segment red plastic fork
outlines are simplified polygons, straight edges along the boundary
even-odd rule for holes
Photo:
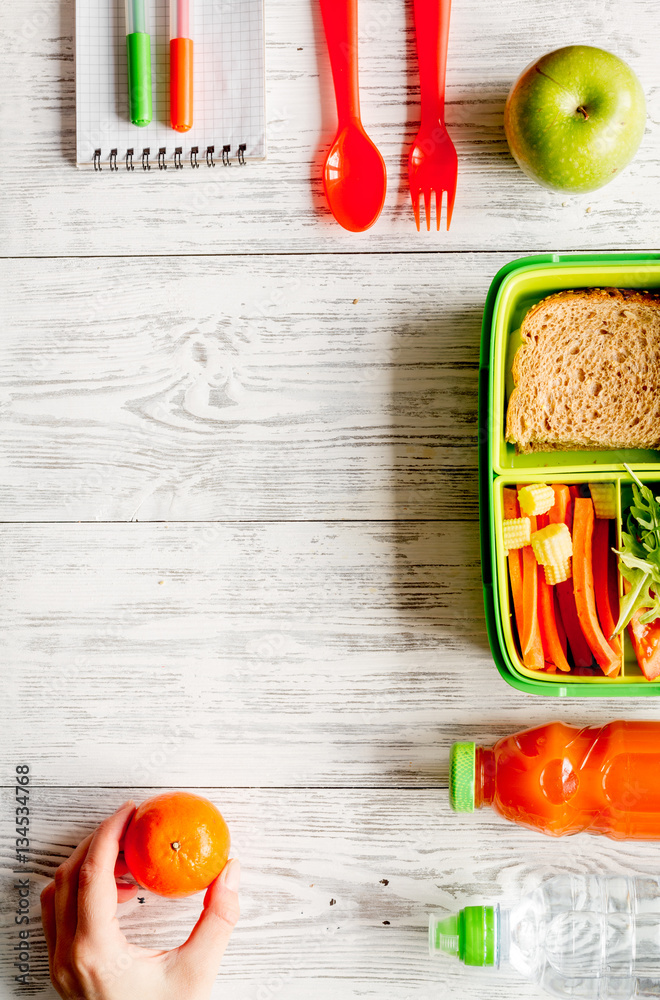
[[[419,199],[423,195],[427,228],[430,231],[431,207],[431,195],[435,193],[437,231],[440,227],[442,195],[446,193],[447,209],[447,231],[450,225],[456,190],[458,164],[455,147],[446,130],[444,114],[445,80],[451,0],[414,0],[414,19],[420,78],[421,119],[419,131],[409,153],[409,183],[416,224],[419,232],[420,226]]]

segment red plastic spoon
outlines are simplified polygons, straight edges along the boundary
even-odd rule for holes
[[[338,130],[326,161],[324,171],[324,188],[330,208],[336,220],[347,230],[361,232],[371,227],[380,215],[384,202],[386,190],[386,170],[382,156],[367,135],[361,123],[359,99],[357,45],[357,0],[319,0],[331,65],[338,113]]]

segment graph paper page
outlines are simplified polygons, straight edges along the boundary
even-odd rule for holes
[[[101,151],[101,163],[108,163],[111,150],[116,149],[120,166],[128,149],[133,148],[136,167],[145,148],[149,148],[151,165],[155,165],[160,149],[166,149],[165,160],[173,162],[176,147],[181,147],[183,161],[189,163],[191,148],[198,147],[200,160],[204,160],[208,146],[215,146],[214,160],[221,160],[223,146],[230,145],[233,160],[240,144],[245,144],[245,157],[259,159],[265,157],[264,0],[193,0],[194,78],[193,128],[186,133],[177,133],[169,125],[169,0],[145,0],[151,44],[153,120],[148,127],[135,126],[129,121],[128,103],[125,0],[76,0],[76,83],[77,165],[92,166],[96,149]]]

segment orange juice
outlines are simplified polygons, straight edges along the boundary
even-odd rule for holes
[[[605,835],[615,839],[660,840],[660,722],[629,722],[617,721],[598,727],[579,728],[555,722],[500,739],[491,749],[471,743],[457,743],[451,748],[450,799],[454,810],[466,812],[489,805],[504,818],[552,836],[568,835],[583,831]]]

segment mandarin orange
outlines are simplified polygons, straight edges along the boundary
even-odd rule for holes
[[[126,831],[124,845],[124,856],[131,874],[142,886],[159,895],[170,897],[183,897],[207,888],[223,868],[228,858],[230,845],[230,834],[222,815],[208,799],[186,792],[168,792],[156,796],[139,805]]]

